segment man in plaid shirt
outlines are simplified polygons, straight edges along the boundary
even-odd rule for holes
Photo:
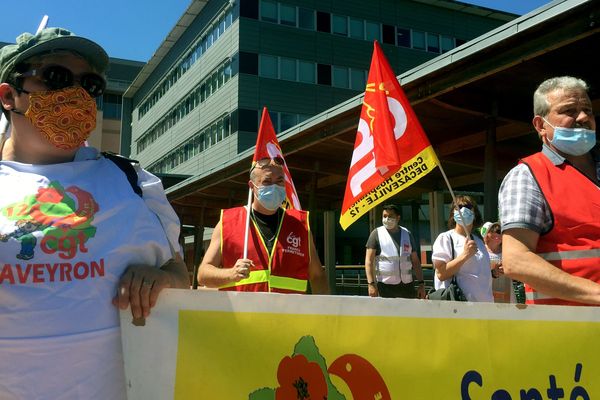
[[[512,278],[525,283],[527,303],[535,304],[586,305],[600,305],[600,150],[596,142],[596,124],[586,82],[580,79],[564,76],[549,79],[543,82],[534,93],[534,111],[533,124],[543,144],[541,152],[525,158],[507,174],[501,186],[499,194],[500,215],[503,235],[503,264],[505,273]]]

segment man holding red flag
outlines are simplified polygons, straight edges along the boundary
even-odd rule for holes
[[[326,275],[319,258],[311,235],[307,212],[300,210],[299,202],[266,108],[265,107],[259,131],[253,163],[250,173],[249,188],[254,201],[249,201],[248,207],[238,207],[222,210],[220,220],[214,230],[209,247],[199,268],[198,280],[201,285],[219,288],[223,290],[290,293],[306,293],[309,280],[313,294],[329,294],[329,287]],[[281,207],[287,196],[290,209]]]
[[[409,186],[435,168],[439,162],[429,142],[378,43],[374,41],[374,50],[359,123],[340,219],[341,226],[345,229],[372,208]]]

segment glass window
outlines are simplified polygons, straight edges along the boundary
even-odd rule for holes
[[[209,147],[210,145],[210,129],[205,129],[203,133],[204,139],[204,147],[205,149]]]
[[[283,25],[294,26],[295,28],[296,24],[296,7],[282,4],[280,4],[280,23]]]
[[[280,131],[284,131],[296,125],[297,123],[297,114],[281,113],[281,126]]]
[[[224,68],[222,67],[220,67],[218,71],[218,86],[221,87],[223,86],[224,82]]]
[[[230,116],[228,115],[224,117],[223,122],[223,132],[224,138],[228,137],[230,134]]]
[[[225,29],[225,21],[224,19],[220,21],[219,26],[219,35],[222,35],[224,33]]]
[[[225,29],[227,29],[232,23],[232,13],[231,11],[226,15],[225,22]]]
[[[411,41],[410,30],[408,29],[397,27],[397,46],[410,48],[411,46]]]
[[[439,35],[430,33],[428,33],[427,36],[427,49],[429,52],[440,53]]]
[[[224,131],[222,121],[219,121],[217,124],[217,141],[219,141],[223,140],[224,135],[223,134]]]
[[[296,60],[282,57],[280,60],[280,78],[285,80],[296,81]]]
[[[230,63],[229,63],[225,65],[224,72],[224,81],[226,82],[231,78],[232,74],[232,68]]]
[[[212,76],[212,81],[213,93],[217,91],[219,89],[218,78],[218,74],[216,71]]]
[[[299,81],[305,83],[315,83],[316,79],[315,74],[315,64],[313,63],[300,60],[299,63]]]
[[[279,128],[279,112],[269,111],[269,115],[271,119],[272,123],[273,126],[276,132],[276,134],[280,131]]]
[[[427,49],[426,48],[425,43],[425,32],[419,31],[414,31],[413,29],[412,34],[412,47],[416,49],[423,50]]]
[[[260,5],[260,16],[262,21],[272,22],[276,23],[278,22],[277,13],[277,3],[273,1],[265,0],[261,0]]]
[[[259,76],[277,79],[278,78],[277,57],[268,55],[261,54],[259,60]]]
[[[332,15],[332,33],[340,35],[347,36],[348,32],[347,23],[347,17],[343,16],[336,15]]]
[[[344,67],[333,66],[332,72],[333,74],[333,80],[332,84],[334,87],[347,88],[349,87],[349,77],[348,68]]]
[[[364,20],[360,19],[352,18],[351,17],[349,21],[350,31],[350,37],[355,39],[359,39],[363,40],[364,38]]]
[[[454,44],[454,38],[449,36],[446,36],[442,35],[441,38],[441,49],[442,53],[446,52],[453,49],[455,47]]]
[[[211,142],[212,144],[216,144],[217,142],[217,125],[215,122],[211,127]]]
[[[351,68],[350,71],[350,85],[352,89],[361,91],[365,90],[366,83],[365,76],[365,71],[363,70]]]
[[[304,29],[315,30],[315,11],[310,9],[302,8],[300,7],[298,10],[299,27]]]
[[[205,101],[206,97],[206,84],[204,83],[202,83],[200,89],[200,100],[201,102]]]
[[[376,40],[381,41],[380,24],[376,22],[374,22],[366,21],[366,40],[371,41]]]

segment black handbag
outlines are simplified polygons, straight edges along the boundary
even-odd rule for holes
[[[448,286],[448,287],[430,291],[427,297],[428,299],[433,300],[461,301],[467,301],[467,300],[457,282],[455,277],[453,276],[452,280]]]
[[[447,288],[441,288],[437,290],[432,290],[428,293],[427,298],[431,300],[459,301],[467,301],[467,300],[462,290],[457,283],[456,276],[453,276],[451,281]],[[451,236],[450,238],[452,251],[452,260],[455,256],[454,249],[454,244]]]

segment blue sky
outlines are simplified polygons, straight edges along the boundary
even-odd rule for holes
[[[144,61],[148,61],[192,0],[30,0],[26,1],[6,0],[0,11],[4,17],[0,34],[0,41],[14,43],[16,36],[25,31],[34,32],[45,14],[49,16],[48,26],[58,26],[66,28],[81,36],[88,37],[103,46],[111,57]],[[550,2],[549,0],[462,0],[466,2],[518,14],[524,14]]]

